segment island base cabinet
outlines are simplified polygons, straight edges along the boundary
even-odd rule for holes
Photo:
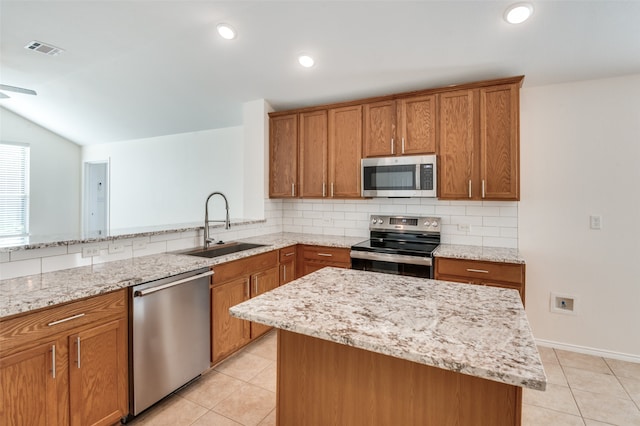
[[[522,391],[520,387],[509,385],[420,364],[283,330],[278,331],[277,425],[282,426],[313,425],[348,425],[352,426],[393,425],[414,426],[431,425],[486,426],[512,426],[521,424]]]

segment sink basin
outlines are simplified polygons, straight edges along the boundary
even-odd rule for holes
[[[265,246],[264,244],[259,244],[235,242],[213,245],[207,248],[201,248],[181,253],[183,254],[211,258],[247,250]]]

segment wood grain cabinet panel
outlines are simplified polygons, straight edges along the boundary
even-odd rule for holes
[[[270,134],[269,193],[270,197],[277,198],[293,198],[297,196],[298,156],[298,114],[294,113],[270,118]]]
[[[328,164],[328,196],[332,198],[361,198],[361,169],[362,147],[362,105],[348,107],[329,109],[329,113]]]
[[[279,285],[283,285],[287,283],[292,281],[297,278],[297,266],[296,268],[297,260],[297,247],[296,245],[284,248],[279,251],[280,275]]]
[[[398,100],[398,107],[400,147],[399,152],[402,155],[414,155],[432,153],[436,152],[436,95],[428,95],[402,99]]]
[[[364,157],[390,156],[395,154],[396,112],[395,100],[364,104],[364,144],[363,149]]]
[[[300,176],[299,180],[300,186],[299,197],[320,198],[327,196],[327,134],[328,130],[327,111],[317,111],[315,112],[299,114],[299,144]]]
[[[349,268],[351,267],[350,249],[338,247],[315,246],[307,245],[300,245],[299,261],[300,263],[301,276],[305,275],[328,266],[334,267]]]
[[[211,331],[212,335],[212,361],[214,364],[218,362],[247,344],[250,340],[250,322],[232,317],[229,313],[229,308],[235,305],[243,302],[249,299],[250,295],[250,277],[246,276],[231,280],[223,284],[215,286],[211,289],[212,323]]]
[[[255,297],[278,287],[279,283],[279,269],[277,266],[265,271],[252,275],[252,280],[251,297]],[[259,323],[251,322],[251,338],[253,339],[258,337],[272,329],[273,328]]]

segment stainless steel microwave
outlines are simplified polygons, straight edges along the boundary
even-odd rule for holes
[[[437,197],[437,174],[436,155],[423,155],[421,156],[406,156],[361,159],[361,169],[362,197]]]

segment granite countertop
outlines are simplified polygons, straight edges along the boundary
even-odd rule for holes
[[[504,289],[337,268],[325,268],[235,306],[229,310],[233,316],[290,331],[427,365],[517,386],[540,390],[546,389],[546,377],[524,309],[517,291]]]
[[[265,246],[210,259],[174,253],[165,253],[93,265],[4,280],[0,280],[0,318],[6,317],[109,292],[123,288],[234,260],[298,244],[322,245],[336,247],[349,247],[363,238],[287,233],[278,233],[242,239],[237,241],[265,244]]]
[[[524,264],[525,262],[517,249],[510,248],[490,247],[442,244],[434,251],[433,256],[436,257],[460,259],[486,261],[507,263]]]

